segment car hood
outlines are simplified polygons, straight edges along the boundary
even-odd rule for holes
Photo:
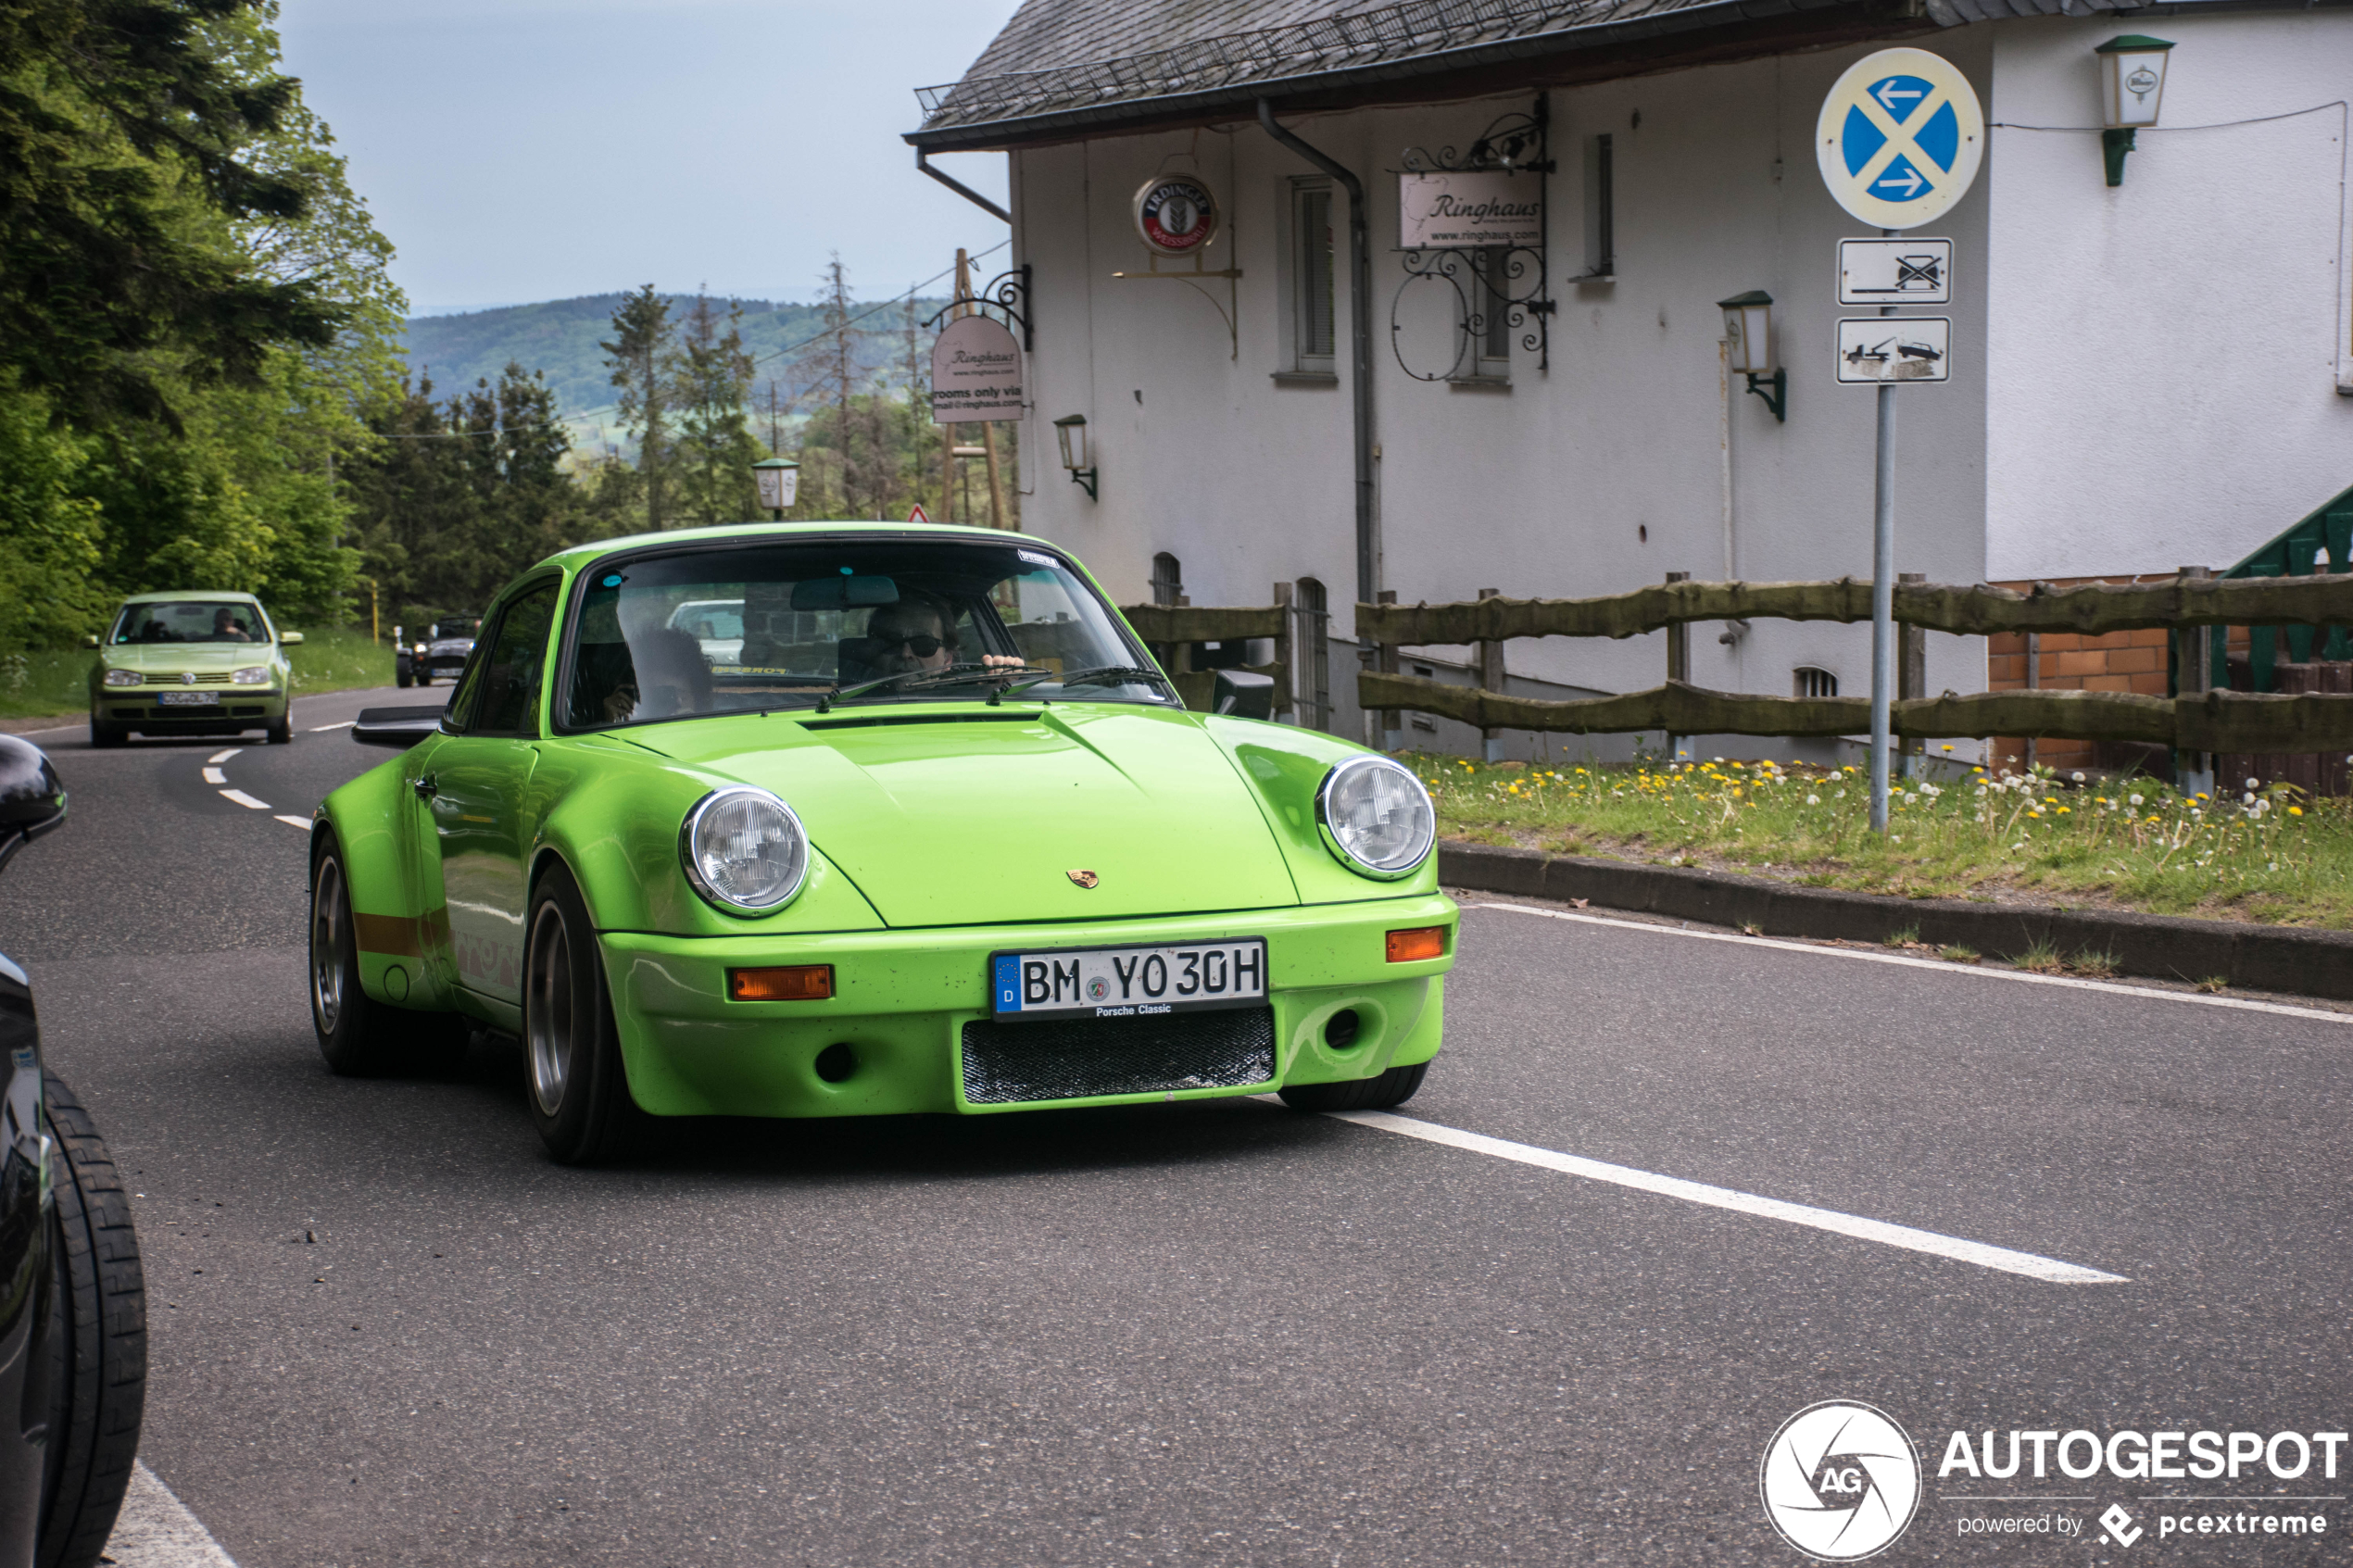
[[[275,645],[265,643],[226,644],[124,644],[105,646],[99,652],[105,665],[150,672],[214,671],[270,663],[276,655]]]
[[[1299,897],[1252,789],[1191,714],[1125,705],[1056,704],[1051,707],[850,708],[824,718],[710,719],[628,732],[633,740],[669,758],[773,791],[795,809],[819,851],[854,881],[887,922],[898,927],[1114,918],[1294,906]],[[1068,873],[1093,872],[1091,889]]]

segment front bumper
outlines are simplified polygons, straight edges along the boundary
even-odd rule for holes
[[[1443,973],[1452,966],[1457,909],[1442,894],[1332,906],[1134,921],[761,937],[693,938],[610,931],[600,937],[633,1096],[648,1112],[786,1117],[990,1111],[1214,1098],[1297,1084],[1355,1080],[1432,1059],[1441,1045]],[[988,956],[1005,949],[1189,943],[1254,935],[1266,939],[1276,1073],[1262,1084],[1004,1103],[974,1104],[963,1092],[963,1024],[988,1019]],[[835,997],[821,1002],[737,1002],[727,999],[728,968],[815,963],[835,965]],[[1447,928],[1444,957],[1415,962],[1386,962],[1386,932],[1434,924]],[[1343,1049],[1327,1042],[1327,1024],[1343,1010],[1357,1013],[1358,1032]],[[820,1075],[817,1058],[837,1044],[849,1048],[829,1060],[837,1082]]]
[[[218,704],[188,707],[158,705],[157,694],[178,687],[145,688],[108,688],[93,699],[92,721],[108,723],[150,735],[229,734],[269,727],[285,717],[289,695],[284,689],[224,687],[212,694],[220,697]]]

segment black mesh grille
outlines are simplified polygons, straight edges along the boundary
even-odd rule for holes
[[[1275,1076],[1273,1010],[1258,1008],[1111,1020],[1076,1020],[1001,1024],[983,1019],[963,1026],[963,1055],[965,1099],[974,1104],[997,1104],[1248,1085],[1266,1083]]]

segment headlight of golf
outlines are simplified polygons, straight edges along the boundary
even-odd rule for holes
[[[1316,799],[1317,821],[1328,847],[1353,870],[1369,876],[1390,880],[1408,874],[1422,863],[1435,841],[1435,813],[1426,790],[1414,772],[1386,757],[1360,756],[1340,763],[1326,776]]]
[[[797,894],[804,879],[808,862],[807,836],[795,815],[782,801],[765,791],[741,786],[716,791],[700,801],[687,816],[681,831],[681,853],[686,874],[700,895],[725,913],[765,914],[782,907]]]
[[[271,671],[267,666],[241,668],[233,673],[233,684],[253,685],[267,684],[271,678]]]
[[[103,684],[115,687],[134,686],[142,684],[143,676],[140,671],[124,669],[109,669],[105,671],[102,678]]]

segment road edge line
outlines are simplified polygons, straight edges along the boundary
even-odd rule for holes
[[[132,1478],[103,1556],[124,1568],[238,1568],[234,1562],[201,1523],[141,1459],[135,1461]]]

